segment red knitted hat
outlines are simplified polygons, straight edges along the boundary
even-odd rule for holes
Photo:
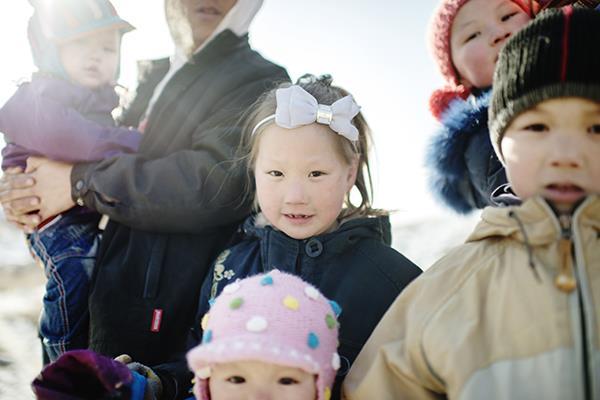
[[[463,5],[470,0],[441,0],[434,12],[430,21],[428,35],[429,48],[442,76],[446,82],[446,87],[434,91],[430,99],[430,109],[433,115],[439,119],[441,115],[451,101],[456,98],[461,98],[465,99],[470,94],[469,90],[460,84],[460,78],[452,61],[451,54],[451,44],[450,40],[452,25],[457,14]],[[522,8],[530,14],[529,0],[511,0]]]

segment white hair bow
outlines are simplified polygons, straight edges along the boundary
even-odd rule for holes
[[[360,109],[350,94],[336,101],[330,106],[319,104],[313,96],[301,87],[297,85],[293,85],[287,88],[277,89],[276,94],[276,98],[277,106],[275,115],[270,116],[259,122],[253,130],[253,134],[265,123],[275,119],[276,124],[284,128],[291,129],[316,122],[322,124],[328,125],[332,130],[353,142],[358,141],[359,137],[358,129],[352,123],[352,119],[359,113]]]

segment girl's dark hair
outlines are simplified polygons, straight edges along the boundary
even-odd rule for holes
[[[350,165],[358,156],[358,166],[356,180],[354,184],[360,195],[360,204],[356,205],[351,201],[350,193],[346,194],[344,203],[345,207],[339,217],[386,215],[384,211],[372,209],[372,183],[370,167],[368,158],[371,142],[371,131],[363,115],[359,113],[352,121],[359,132],[359,140],[354,143],[340,135],[336,134],[338,146],[340,153],[345,161]],[[247,171],[246,194],[246,200],[254,201],[255,209],[259,209],[255,199],[253,170],[258,151],[258,144],[262,133],[269,123],[261,125],[253,135],[253,131],[259,122],[270,116],[274,115],[276,110],[276,89],[290,87],[291,83],[283,83],[276,88],[263,94],[249,109],[243,124],[242,139],[239,151],[240,155],[239,160],[244,163]],[[306,74],[299,78],[296,84],[315,97],[319,104],[329,105],[350,94],[345,90],[332,84],[332,77],[328,75],[317,76]]]

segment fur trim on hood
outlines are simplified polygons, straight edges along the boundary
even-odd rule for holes
[[[467,100],[457,99],[451,102],[448,108],[441,116],[441,126],[433,136],[426,151],[426,166],[429,171],[428,184],[435,197],[456,211],[463,214],[470,212],[476,208],[475,194],[471,184],[465,156],[469,144],[474,137],[481,135],[489,135],[487,126],[488,118],[488,107],[492,91],[487,91],[477,97],[471,95]]]

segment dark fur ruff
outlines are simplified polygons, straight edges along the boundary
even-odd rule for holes
[[[475,209],[473,202],[468,200],[474,196],[465,159],[465,153],[472,138],[478,135],[489,135],[487,126],[488,118],[488,108],[491,92],[487,91],[477,97],[472,96],[466,100],[457,99],[451,103],[448,108],[441,116],[441,127],[436,131],[431,139],[426,152],[426,166],[429,172],[428,184],[435,197],[454,210],[460,213],[465,214]]]

